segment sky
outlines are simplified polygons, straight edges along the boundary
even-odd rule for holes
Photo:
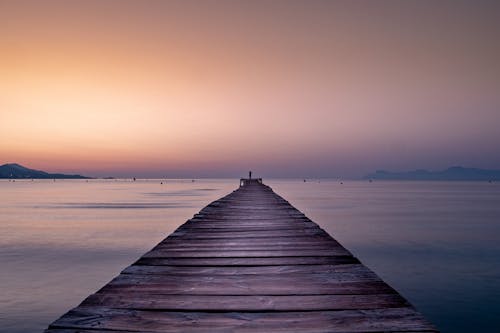
[[[80,173],[91,176],[184,177],[239,177],[252,170],[257,177],[358,177],[375,170],[441,169],[454,165],[500,169],[500,1],[430,1],[422,0],[388,1],[263,1],[158,1],[94,0],[48,1],[0,0],[0,163],[16,162],[29,167],[54,172]]]

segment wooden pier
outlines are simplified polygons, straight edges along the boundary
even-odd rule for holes
[[[259,180],[243,179],[238,189],[226,196],[208,205],[145,255],[102,288],[50,325],[45,333],[106,332],[307,332],[438,332],[404,298],[361,263],[348,251],[322,229]]]

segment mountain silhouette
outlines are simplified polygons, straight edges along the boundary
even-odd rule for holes
[[[374,173],[369,174],[363,177],[364,179],[393,180],[447,180],[492,181],[500,181],[500,170],[493,170],[473,168],[467,168],[459,166],[455,166],[441,171],[430,171],[423,169],[405,172],[392,172],[381,170],[379,170]]]
[[[31,169],[25,167],[16,163],[9,163],[0,166],[0,178],[17,179],[89,179],[89,177],[78,175],[70,175],[55,173],[48,173],[43,171]]]

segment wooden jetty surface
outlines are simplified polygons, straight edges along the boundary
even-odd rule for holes
[[[312,333],[343,332],[438,332],[406,300],[365,266],[320,227],[258,180],[245,180],[239,189],[210,204],[98,291],[50,325],[45,333],[108,332],[306,332]]]

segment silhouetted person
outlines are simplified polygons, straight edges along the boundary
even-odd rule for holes
[[[249,171],[249,179],[253,178],[252,177],[252,171]]]

